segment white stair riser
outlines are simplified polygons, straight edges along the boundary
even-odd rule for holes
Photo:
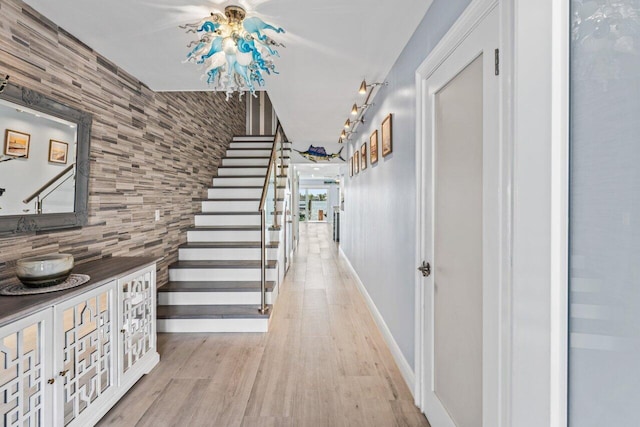
[[[193,230],[187,232],[187,241],[191,243],[198,242],[219,242],[223,241],[236,242],[251,242],[260,241],[260,231],[230,230]],[[279,231],[267,231],[267,241],[277,241],[279,238]]]
[[[220,199],[230,198],[260,198],[262,194],[262,187],[256,188],[247,188],[225,187],[216,187],[208,189],[208,198],[213,199],[222,198]],[[284,188],[279,188],[277,192],[279,198],[284,198],[285,190]]]
[[[214,199],[217,198],[260,198],[262,193],[262,188],[223,188],[215,187],[208,190],[208,198]]]
[[[195,215],[195,224],[197,227],[202,226],[206,226],[243,225],[249,225],[260,226],[260,215]]]
[[[258,212],[259,200],[240,201],[225,200],[220,200],[216,201],[202,201],[202,212]],[[272,212],[273,210],[273,201],[268,199],[267,198],[266,207]],[[283,206],[283,201],[281,200],[277,202],[277,207],[278,211],[281,211]]]
[[[234,168],[224,167],[220,167],[218,170],[218,176],[265,176],[267,171],[267,167],[259,166],[261,167]],[[258,185],[263,185],[264,178],[260,178],[261,183]]]
[[[161,305],[255,305],[261,304],[261,295],[259,291],[253,292],[162,292],[158,293],[158,304]],[[266,292],[265,296],[267,304],[274,304],[272,292]]]
[[[202,212],[247,212],[258,211],[259,201],[250,200],[252,201],[202,201]]]
[[[234,185],[245,186],[264,186],[264,178],[261,177],[257,178],[248,178],[236,177],[238,178],[232,177],[234,178],[213,178],[213,186],[221,185],[230,186]]]
[[[241,150],[229,149],[226,152],[226,157],[251,157],[255,156],[260,157],[269,157],[271,153],[271,149],[270,148],[266,149],[250,149],[252,150],[244,149]]]
[[[223,158],[222,161],[222,166],[268,166],[269,158]]]
[[[274,135],[245,135],[241,136],[234,136],[232,140],[233,141],[240,141],[261,142],[269,142],[273,143],[274,139]]]
[[[211,242],[224,241],[237,242],[256,241],[260,241],[260,231],[228,230],[209,230],[203,231],[196,230],[187,232],[187,242]]]
[[[260,248],[181,248],[179,251],[179,260],[184,261],[215,260],[260,260]],[[267,258],[270,260],[276,260],[277,256],[277,248],[267,248]]]
[[[271,150],[272,148],[273,143],[271,142],[231,142],[229,149],[246,148],[266,149]]]
[[[244,319],[224,318],[222,319],[157,319],[156,325],[158,332],[173,333],[213,333],[232,332],[236,333],[245,332],[268,332],[269,319]]]
[[[269,162],[269,157],[261,158],[239,158],[230,157],[228,158],[223,158],[221,163],[222,167],[229,166],[262,166],[267,167]],[[283,160],[285,165],[290,165],[290,158],[284,158]],[[280,159],[278,159],[278,164],[280,164]]]
[[[257,281],[261,280],[261,273],[259,268],[177,268],[173,269],[169,268],[169,281]],[[273,268],[266,269],[266,281],[277,281],[277,269]]]

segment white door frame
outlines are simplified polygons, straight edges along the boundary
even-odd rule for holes
[[[563,0],[513,0],[513,6],[513,142],[513,170],[512,283],[510,291],[509,400],[506,404],[508,425],[561,427],[567,425],[568,324],[568,216],[569,78],[570,2]]]
[[[416,189],[418,233],[416,253],[416,266],[425,260],[433,243],[425,240],[432,236],[431,221],[425,220],[430,211],[431,188],[427,188],[433,171],[431,164],[432,130],[430,126],[432,111],[428,104],[435,88],[433,84],[445,83],[432,81],[440,66],[453,55],[467,38],[498,5],[498,0],[476,0],[469,6],[418,69],[416,73],[417,109],[416,161],[417,179]],[[502,201],[500,174],[494,183],[491,179],[485,181],[484,211],[493,213],[483,220],[483,234],[488,230],[498,231],[498,236],[490,236],[496,242],[486,254],[489,268],[483,267],[483,322],[485,330],[483,334],[483,425],[494,426],[498,424],[499,414],[498,406],[499,378],[498,360],[499,350],[499,330],[498,289],[487,284],[493,283],[495,287],[500,281],[499,266],[489,260],[497,258],[496,250],[502,241],[503,230],[501,209],[502,203],[497,206],[493,203],[486,204],[487,198]],[[417,406],[426,411],[428,402],[427,397],[431,367],[424,365],[425,357],[432,347],[425,337],[426,314],[431,308],[425,306],[430,294],[424,286],[429,286],[420,274],[416,274],[416,387],[415,394]],[[469,50],[465,55],[463,67],[483,53],[485,60],[493,61],[495,48],[499,47],[497,42],[488,52],[479,47],[477,52]],[[485,157],[484,174],[504,169],[499,154],[495,159]],[[503,138],[499,137],[493,151],[502,153]],[[492,69],[489,78],[499,79],[496,84],[500,90],[500,77],[494,76]],[[443,420],[431,419],[436,423],[449,423],[442,414]],[[498,105],[494,105],[495,111],[499,111],[501,100],[499,95]],[[482,151],[487,152],[487,140]],[[483,248],[489,248],[484,238]]]
[[[499,0],[501,22],[500,34],[501,112],[501,209],[500,324],[498,390],[495,404],[496,426],[541,426],[561,427],[567,425],[568,319],[568,240],[569,52],[570,22],[569,2],[562,0]],[[484,10],[493,6],[498,0],[474,0],[425,61],[443,61],[472,28]],[[424,227],[421,200],[423,176],[422,163],[422,86],[425,63],[416,72],[417,113],[416,118],[416,230],[421,233]],[[415,384],[415,404],[422,408],[423,348],[423,280],[416,273]],[[420,242],[416,241],[416,265],[420,265]]]

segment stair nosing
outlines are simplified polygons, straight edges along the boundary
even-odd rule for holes
[[[268,319],[274,310],[270,309],[267,314],[262,314],[258,312],[258,305],[192,305],[188,306],[172,305],[157,305],[156,317],[161,320],[197,319]],[[215,312],[224,308],[233,308],[237,312],[216,314]],[[173,311],[178,311],[183,310],[187,307],[191,307],[192,313],[170,313]],[[196,313],[199,309],[202,313]],[[273,306],[269,305],[270,308]]]
[[[221,231],[260,231],[260,226],[248,225],[203,225],[201,226],[194,226],[187,228],[187,232],[199,232],[214,231],[212,232]]]
[[[228,189],[232,188],[237,189],[262,189],[265,187],[261,186],[225,186],[221,185],[219,186],[215,186],[207,188],[210,190],[217,189],[225,188],[223,189]],[[277,186],[278,189],[286,189],[286,186]]]
[[[261,260],[249,261],[251,265],[234,264],[239,261],[229,260],[210,260],[206,261],[178,261],[169,265],[169,269],[261,269]],[[266,269],[275,269],[277,265],[277,261],[273,260],[266,261]],[[242,262],[247,262],[244,259]]]
[[[224,169],[267,169],[268,165],[220,165],[217,170]],[[290,166],[288,165],[282,165],[278,167],[284,168],[288,168]]]
[[[179,245],[178,249],[218,249],[216,248],[225,249],[238,249],[236,248],[245,249],[260,248],[262,242],[256,241],[247,242],[241,241],[237,242],[233,241],[232,242],[226,241],[218,241],[216,242],[189,242]],[[266,243],[267,248],[279,248],[279,242],[274,241]]]
[[[214,179],[223,178],[263,178],[264,180],[265,176],[263,175],[225,175],[221,176],[215,176]]]
[[[196,216],[201,215],[207,216],[210,215],[260,215],[260,211],[254,211],[235,212],[225,211],[219,211],[203,212],[199,212],[195,214]],[[282,214],[282,211],[275,211],[279,214]],[[274,212],[270,212],[271,215]]]
[[[206,292],[253,292],[260,291],[261,285],[260,281],[237,281],[239,282],[227,281],[218,282],[212,281],[171,281],[157,289],[158,292],[165,293],[173,293],[182,292],[187,293],[191,292],[195,293]],[[265,283],[267,292],[272,292],[275,287],[275,281],[266,281]]]
[[[272,156],[269,155],[267,156],[229,156],[231,157],[226,156],[221,159],[227,159],[268,159]],[[289,156],[282,156],[283,159],[288,159],[291,157]],[[279,155],[278,158],[282,158]]]

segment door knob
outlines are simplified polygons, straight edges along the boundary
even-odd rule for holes
[[[422,265],[418,267],[418,269],[417,270],[421,272],[424,278],[430,276],[431,272],[431,267],[429,262],[423,261]]]

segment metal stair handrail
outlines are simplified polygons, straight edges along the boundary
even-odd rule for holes
[[[36,199],[36,214],[42,214],[42,203],[44,199],[69,179],[69,176],[61,183],[43,197],[40,197],[43,192],[44,192],[75,167],[75,163],[72,163],[62,171],[48,181],[40,187],[33,193],[22,201],[25,205],[30,202],[34,199]]]
[[[284,165],[284,144],[288,141],[280,122],[278,122],[270,155],[260,201],[258,209],[260,213],[261,223],[261,302],[259,310],[261,314],[267,314],[269,309],[266,304],[266,267],[267,263],[266,248],[266,205],[268,189],[271,182],[270,180],[273,174],[274,196],[274,207],[273,221],[270,230],[279,230],[277,215],[278,189],[278,178],[283,175]],[[278,148],[280,153],[280,165],[276,165]]]

